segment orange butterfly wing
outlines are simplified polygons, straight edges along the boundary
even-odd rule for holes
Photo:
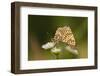
[[[56,31],[54,38],[55,43],[56,42],[59,42],[60,41],[65,43],[69,45],[70,46],[75,47],[76,45],[75,39],[70,27],[69,26],[65,26],[63,27],[59,27]]]

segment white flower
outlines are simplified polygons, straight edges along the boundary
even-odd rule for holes
[[[54,47],[55,43],[53,42],[49,42],[47,43],[43,45],[42,44],[42,48],[46,49],[50,49],[50,48]]]
[[[67,50],[72,53],[78,55],[78,50],[74,49],[73,49],[69,46],[67,46],[66,49]]]
[[[55,47],[51,49],[52,54],[53,53],[58,53],[62,51],[60,50],[62,49],[58,48]]]

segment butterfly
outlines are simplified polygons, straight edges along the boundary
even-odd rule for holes
[[[54,39],[55,42],[60,42],[58,41],[63,42],[72,47],[75,47],[76,45],[75,39],[71,29],[69,26],[63,26],[65,27],[61,27],[57,28],[56,32],[53,39]]]

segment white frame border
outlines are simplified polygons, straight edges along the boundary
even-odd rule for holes
[[[52,68],[68,67],[83,66],[88,66],[92,65],[91,66],[95,64],[94,61],[94,36],[95,36],[94,33],[94,18],[95,20],[94,16],[95,14],[93,13],[96,13],[92,10],[86,10],[70,9],[62,9],[58,8],[60,9],[54,8],[34,7],[24,7],[26,6],[20,8],[20,19],[21,17],[20,22],[20,68],[21,70],[30,69],[37,69]],[[84,59],[72,59],[68,60],[70,59],[66,60],[48,60],[32,61],[28,61],[28,16],[27,16],[28,14],[39,15],[44,15],[59,16],[67,16],[82,17],[88,17],[88,48],[89,46],[88,51],[88,58]],[[65,63],[66,61],[67,63],[67,64]]]

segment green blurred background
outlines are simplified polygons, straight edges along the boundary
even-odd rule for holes
[[[28,15],[28,60],[50,60],[55,59],[52,53],[48,50],[44,50],[40,47],[44,44],[50,41],[51,39],[52,38],[53,38],[56,31],[58,27],[66,26],[70,26],[70,27],[72,31],[76,41],[77,47],[79,54],[80,55],[76,56],[72,54],[69,52],[65,51],[62,53],[61,54],[60,59],[67,59],[82,58],[87,58],[88,56],[88,40],[87,42],[88,38],[88,18],[86,17],[77,17],[61,16],[51,16],[35,15]]]

